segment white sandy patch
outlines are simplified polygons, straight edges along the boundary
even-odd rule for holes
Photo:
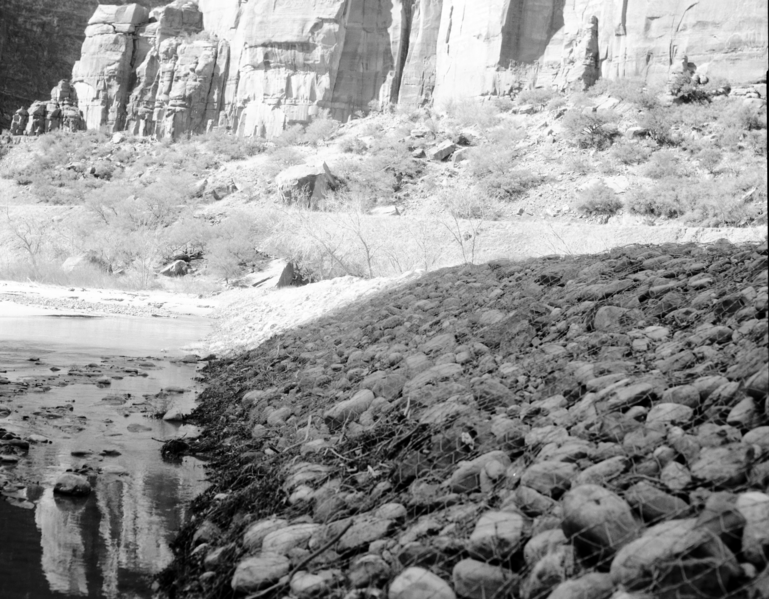
[[[191,316],[204,317],[210,315],[220,304],[219,297],[214,297],[202,299],[194,295],[155,290],[138,292],[114,290],[75,288],[27,282],[0,281],[0,310],[11,310],[11,305],[31,308],[81,314],[122,314],[138,316]]]
[[[367,280],[350,277],[343,277],[299,287],[234,290],[220,296],[224,304],[215,314],[214,331],[208,340],[208,349],[215,354],[224,354],[247,350],[256,347],[274,335],[330,313],[363,297],[380,292],[418,277],[420,272],[411,272],[395,278],[378,278]]]

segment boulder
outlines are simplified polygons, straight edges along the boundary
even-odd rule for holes
[[[306,547],[311,537],[321,528],[319,524],[296,524],[276,529],[266,535],[262,542],[262,552],[273,554],[287,555],[293,549],[299,547]]]
[[[471,461],[464,462],[460,462],[456,470],[445,484],[454,492],[459,493],[476,491],[480,486],[482,473],[489,464],[498,463],[507,468],[510,464],[510,460],[506,453],[502,451],[494,451],[485,454]]]
[[[455,593],[447,583],[437,576],[429,571],[419,567],[410,567],[399,574],[391,583],[388,594],[388,599],[456,599]]]
[[[615,585],[624,585],[627,589],[650,592],[655,594],[672,589],[680,596],[705,597],[714,599],[727,596],[730,581],[741,573],[735,557],[717,536],[713,535],[709,530],[697,527],[695,519],[678,519],[664,522],[649,529],[641,537],[626,545],[619,551],[611,564],[610,574]]]
[[[689,505],[681,499],[658,489],[647,482],[641,481],[632,486],[625,491],[625,497],[630,506],[634,508],[647,522],[654,522],[664,519],[668,519],[685,516],[689,509]]]
[[[240,562],[237,566],[230,585],[234,591],[240,593],[250,593],[271,585],[287,574],[290,568],[290,560],[283,555],[268,553],[263,553],[256,557],[250,557]]]
[[[374,396],[373,392],[367,389],[362,389],[351,398],[338,403],[324,413],[324,419],[327,425],[333,428],[337,428],[341,426],[346,422],[354,422],[363,413],[369,408],[374,400]]]
[[[769,494],[757,492],[747,492],[739,495],[736,501],[736,508],[745,520],[742,539],[742,553],[749,561],[758,567],[766,564],[769,559]]]
[[[315,165],[303,164],[290,167],[278,174],[275,179],[275,184],[284,203],[289,204],[298,204],[307,208],[315,208],[328,193],[337,189],[340,184],[339,180],[333,175],[324,161]]]
[[[529,525],[528,520],[519,513],[490,511],[483,514],[476,524],[467,544],[467,548],[470,555],[482,559],[504,559],[517,552],[526,536]]]
[[[579,578],[563,582],[556,587],[548,597],[548,599],[607,599],[612,596],[614,588],[610,575],[599,573],[589,573]]]
[[[576,465],[567,463],[554,461],[542,461],[531,466],[524,472],[521,478],[521,484],[531,488],[547,496],[558,498],[571,487],[571,483],[577,473]]]
[[[490,597],[502,596],[504,590],[510,590],[516,578],[512,572],[503,568],[491,565],[471,559],[463,559],[454,566],[452,577],[453,586],[459,597],[469,599],[486,599]]]
[[[391,569],[388,563],[381,557],[377,555],[364,555],[353,562],[347,573],[348,579],[354,588],[377,586],[390,578]]]
[[[573,542],[578,558],[588,564],[602,568],[606,568],[617,551],[638,537],[639,527],[634,519],[629,505],[617,495],[602,487],[595,485],[581,485],[566,493],[562,501],[563,515],[562,529],[565,535]]]
[[[161,275],[170,277],[185,276],[189,271],[189,265],[186,261],[182,260],[175,260],[162,268],[159,272]]]
[[[243,545],[246,549],[254,552],[261,550],[263,540],[267,535],[288,525],[288,521],[281,519],[272,519],[262,520],[258,521],[249,526],[243,537]]]
[[[317,573],[312,573],[305,571],[298,571],[292,577],[289,585],[293,595],[299,599],[310,599],[316,597],[327,596],[331,589],[342,577],[341,571],[337,570],[324,570]]]
[[[428,159],[436,161],[443,161],[452,155],[457,148],[457,146],[452,142],[448,140],[442,142],[438,145],[427,150],[426,151],[426,155]]]

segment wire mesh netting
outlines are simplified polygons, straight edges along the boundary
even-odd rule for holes
[[[474,598],[753,598],[769,596],[769,459],[767,312],[767,246],[718,243],[623,247],[598,256],[556,257],[444,269],[276,338],[241,356],[216,361],[207,369],[208,387],[196,416],[208,429],[189,449],[210,458],[211,488],[192,505],[193,518],[175,542],[175,561],[158,580],[168,595],[205,597]]]

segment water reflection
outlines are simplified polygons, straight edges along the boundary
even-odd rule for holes
[[[173,385],[190,389],[183,397],[194,401],[194,365],[167,364],[156,359],[157,367],[148,371],[148,377],[128,377],[114,381],[108,392],[91,385],[75,384],[0,401],[11,410],[10,416],[0,419],[0,426],[25,436],[33,432],[53,440],[53,444],[33,445],[17,465],[0,470],[0,488],[6,473],[40,483],[21,490],[14,501],[33,501],[34,509],[22,509],[0,500],[0,599],[66,599],[84,597],[111,599],[150,598],[150,578],[172,559],[169,544],[187,516],[189,501],[205,487],[203,464],[190,458],[179,464],[168,464],[160,460],[158,440],[177,435],[180,427],[138,414],[124,414],[101,399],[108,393],[129,393],[135,399]],[[167,324],[154,321],[144,323],[132,318],[94,328],[94,321],[77,319],[84,327],[48,328],[49,338],[46,344],[37,343],[37,334],[21,344],[17,331],[37,329],[41,320],[25,323],[14,322],[14,332],[0,325],[0,368],[9,370],[4,376],[16,379],[39,374],[54,365],[66,368],[72,365],[99,362],[109,355],[138,355],[137,346],[144,350],[148,339],[158,340]],[[70,499],[52,494],[53,484],[63,471],[86,463],[101,471],[92,481],[93,491],[87,499]],[[74,405],[69,417],[49,421],[35,414],[68,401]],[[175,331],[176,339],[194,340],[201,337],[198,323],[191,330]],[[65,419],[86,416],[84,430],[66,428]],[[103,448],[116,449],[117,457],[99,457]],[[29,355],[42,356],[41,364],[27,362]],[[73,450],[88,450],[86,457],[73,457]],[[119,343],[126,338],[130,347],[125,353]]]
[[[51,594],[30,593],[30,586],[21,579],[15,583],[16,573],[0,552],[0,596],[4,599],[58,597],[98,597],[108,599],[149,597],[149,577],[171,561],[170,542],[184,521],[189,501],[201,488],[202,464],[188,460],[180,467],[168,465],[164,468],[140,468],[129,476],[101,475],[97,478],[92,495],[86,499],[75,499],[54,495],[50,487],[43,489],[34,510],[34,522],[29,526],[23,526],[25,511],[17,508],[0,507],[0,536],[3,540],[3,550],[24,558],[23,570],[35,569],[35,551],[30,549],[36,537],[42,552],[37,561]],[[8,530],[12,520],[17,521]]]

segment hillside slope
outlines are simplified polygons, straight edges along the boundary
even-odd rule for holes
[[[175,543],[176,562],[160,577],[160,589],[175,597],[323,597],[411,599],[518,597],[766,597],[769,584],[768,409],[767,244],[627,246],[601,255],[486,264],[441,270],[272,339],[237,358],[215,361],[205,370],[208,385],[195,418],[208,429],[201,439],[164,448],[210,455],[211,488],[193,504],[193,517]]]

